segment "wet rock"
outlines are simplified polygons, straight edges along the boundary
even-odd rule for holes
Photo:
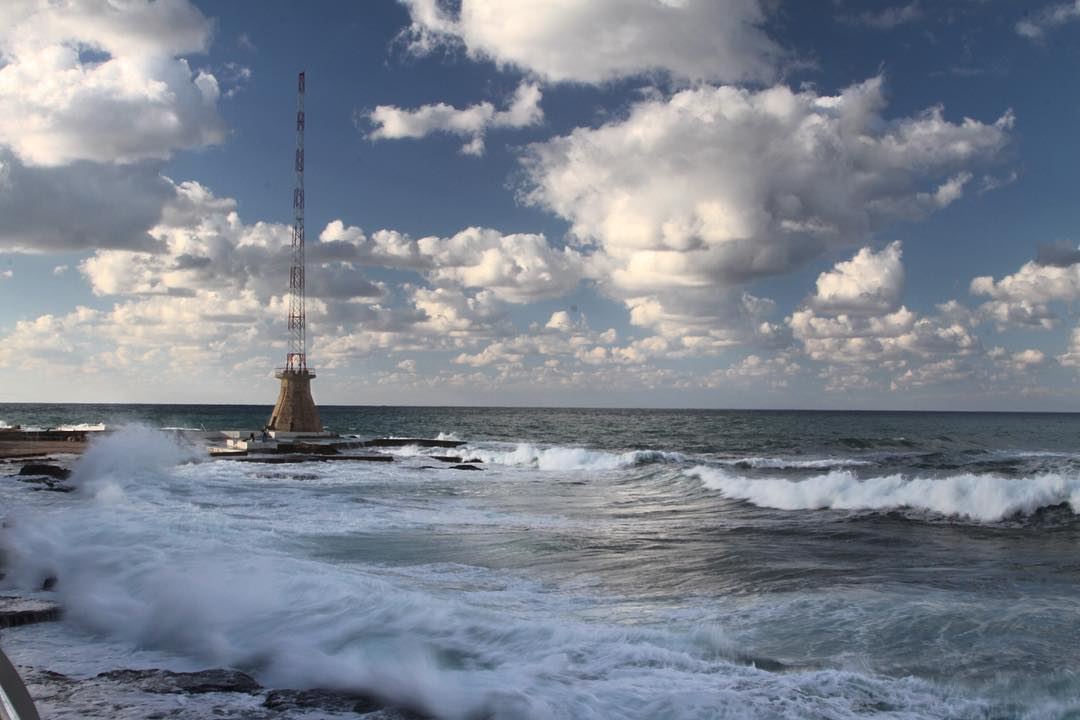
[[[23,466],[17,475],[22,476],[26,476],[47,477],[59,480],[67,480],[70,476],[72,472],[68,469],[53,465],[42,463],[28,463]]]
[[[178,672],[156,669],[139,670],[121,669],[97,674],[96,679],[124,683],[149,693],[169,694],[178,693],[197,694],[223,692],[254,694],[262,691],[262,686],[251,677],[240,671],[224,669],[212,669],[194,672]]]
[[[289,443],[282,442],[277,444],[275,452],[280,453],[293,454],[300,453],[318,455],[334,455],[339,454],[338,449],[331,445],[312,443],[299,442]]]
[[[460,456],[438,455],[432,455],[430,459],[436,460],[447,463],[457,463],[459,464],[463,462],[463,460]]]
[[[457,464],[451,466],[451,469],[479,471],[483,469],[475,466],[476,465],[466,464]]]
[[[18,477],[19,481],[36,485],[33,490],[60,492],[72,492],[75,488],[57,480],[47,477],[27,476],[29,477]]]
[[[384,703],[364,694],[344,693],[325,689],[301,690],[270,690],[262,706],[279,711],[314,709],[329,712],[353,712],[359,714],[371,713],[385,708]]]
[[[62,611],[59,604],[51,602],[6,596],[0,598],[0,628],[7,628],[42,622],[54,621],[60,619]]]

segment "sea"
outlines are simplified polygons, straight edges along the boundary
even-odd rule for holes
[[[814,718],[1078,718],[1080,708],[1080,414],[373,407],[320,407],[325,426],[345,436],[461,439],[461,448],[393,447],[394,463],[328,462],[264,465],[208,459],[174,430],[259,429],[270,413],[267,406],[0,405],[0,422],[27,427],[108,427],[75,464],[72,493],[40,492],[0,477],[0,544],[7,566],[0,593],[60,599],[66,609],[63,621],[2,631],[0,645],[15,662],[83,678],[116,667],[237,668],[267,687],[361,690],[437,718]],[[461,470],[431,456],[449,454],[472,461],[479,471]],[[38,590],[50,575],[59,579],[52,593]]]

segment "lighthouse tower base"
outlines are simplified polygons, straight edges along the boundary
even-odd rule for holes
[[[323,427],[311,394],[310,381],[315,377],[315,373],[308,370],[295,370],[283,369],[276,372],[275,377],[279,378],[281,383],[278,398],[266,429],[275,433],[304,434],[323,434]]]

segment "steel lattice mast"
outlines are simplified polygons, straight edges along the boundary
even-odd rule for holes
[[[304,138],[305,116],[304,108],[305,72],[300,72],[298,78],[298,91],[296,125],[297,141],[295,156],[295,186],[293,196],[294,219],[292,237],[292,264],[290,272],[290,285],[288,326],[290,335],[285,371],[307,373],[306,348],[305,276],[305,237],[304,212],[305,200],[304,177]]]
[[[285,367],[278,369],[274,374],[281,381],[279,395],[266,430],[275,432],[305,435],[322,434],[323,428],[310,389],[310,382],[316,375],[307,367],[306,348],[305,282],[305,234],[304,213],[305,201],[304,178],[304,138],[305,116],[304,108],[305,72],[298,75],[298,92],[296,125],[297,139],[294,164],[296,183],[293,195],[294,218],[291,248],[292,254],[289,287],[289,343]]]

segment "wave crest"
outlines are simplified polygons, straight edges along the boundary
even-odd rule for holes
[[[486,463],[513,466],[522,466],[552,471],[584,470],[603,471],[654,463],[685,461],[685,456],[680,453],[651,450],[638,450],[621,453],[608,452],[583,448],[553,447],[542,448],[528,443],[521,443],[512,451],[499,451],[476,449],[470,450],[470,455],[480,458]]]
[[[719,491],[729,498],[749,501],[756,506],[787,510],[837,509],[877,511],[909,508],[984,522],[996,522],[1015,515],[1029,515],[1042,508],[1069,503],[1074,513],[1080,513],[1080,478],[1067,478],[1058,474],[1045,474],[1027,478],[1007,478],[990,475],[961,474],[940,478],[907,477],[899,474],[861,479],[849,470],[840,470],[796,481],[779,478],[747,478],[734,475],[717,468],[698,466],[688,472],[708,488]]]

